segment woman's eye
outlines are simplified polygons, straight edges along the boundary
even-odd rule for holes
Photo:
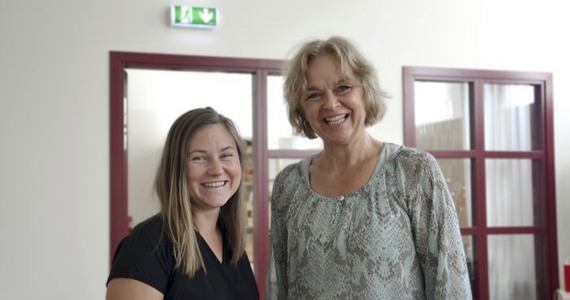
[[[346,85],[342,85],[342,86],[337,87],[337,94],[343,95],[347,93],[351,90],[351,87]]]
[[[201,161],[205,161],[206,159],[206,157],[204,156],[194,156],[190,158],[192,159],[190,160],[199,162]]]
[[[309,93],[307,97],[307,100],[313,100],[317,99],[320,95],[320,93]]]
[[[234,155],[231,153],[225,153],[221,155],[221,159],[226,160],[227,160],[231,159]]]

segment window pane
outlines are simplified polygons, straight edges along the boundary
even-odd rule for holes
[[[303,136],[293,135],[293,130],[288,119],[288,116],[283,94],[283,80],[282,76],[268,76],[267,80],[268,104],[267,102],[268,118],[268,135],[267,139],[268,145],[268,149],[274,150],[285,149],[296,149],[300,150],[315,149],[323,149],[322,142],[320,139],[309,139]]]
[[[484,84],[484,91],[485,115],[485,146],[487,150],[512,151],[526,151],[538,148],[539,143],[537,141],[539,137],[534,134],[538,123],[532,116],[536,108],[534,93],[534,87],[530,85]]]
[[[417,81],[414,83],[415,103],[415,110],[416,145],[418,148],[435,150],[465,150],[470,148],[470,121],[469,102],[470,96],[468,83],[460,83]]]
[[[471,161],[467,159],[437,159],[437,160],[448,183],[448,187],[454,200],[456,210],[461,227],[469,227],[473,225],[472,216],[473,216],[472,203],[472,196]]]
[[[537,294],[538,287],[536,267],[537,263],[543,264],[543,261],[536,262],[536,257],[535,248],[537,244],[533,235],[490,235],[488,239],[489,292],[491,300],[516,299],[523,299],[527,300],[538,299]]]
[[[541,221],[539,211],[534,209],[535,203],[541,203],[533,197],[542,193],[534,191],[541,189],[541,180],[532,178],[534,173],[532,160],[528,159],[486,159],[486,194],[487,222],[489,226],[527,226],[540,225]]]

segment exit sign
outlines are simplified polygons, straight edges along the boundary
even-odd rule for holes
[[[173,4],[171,7],[171,26],[180,27],[216,28],[218,25],[218,12],[217,8],[201,7],[197,7],[180,5]]]

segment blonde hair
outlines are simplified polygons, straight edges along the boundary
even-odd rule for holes
[[[238,151],[240,163],[243,172],[245,150],[247,146],[239,134],[234,124],[230,119],[208,107],[191,110],[180,116],[173,124],[168,132],[161,159],[155,178],[155,190],[161,203],[161,214],[164,226],[164,231],[173,244],[176,267],[180,267],[184,273],[192,278],[199,269],[206,270],[202,256],[198,246],[197,237],[194,229],[192,215],[191,193],[188,188],[186,167],[189,142],[197,130],[207,125],[222,124],[234,138]],[[242,202],[242,183],[241,181],[238,190],[221,209],[218,221],[218,225],[226,234],[229,245],[232,250],[231,262],[236,264],[245,251],[245,208]]]
[[[342,74],[349,80],[355,80],[364,87],[364,98],[366,114],[365,122],[365,126],[371,126],[380,121],[383,117],[386,111],[386,102],[387,94],[380,88],[375,68],[347,39],[338,36],[334,36],[326,40],[315,40],[309,41],[303,44],[295,55],[287,64],[284,68],[284,96],[287,107],[289,120],[293,128],[295,134],[302,134],[311,139],[317,138],[316,134],[305,119],[302,104],[303,94],[307,88],[307,82],[306,75],[308,67],[311,61],[316,58],[328,55],[334,56],[339,62]]]

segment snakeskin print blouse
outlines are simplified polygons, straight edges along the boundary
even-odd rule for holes
[[[436,160],[430,155],[422,151],[386,142],[373,175],[367,184],[347,195],[333,198],[323,196],[312,191],[309,185],[309,168],[312,156],[287,167],[277,176],[272,190],[271,225],[271,249],[269,274],[275,274],[266,287],[279,299],[455,299],[472,299],[465,256],[453,201]]]

